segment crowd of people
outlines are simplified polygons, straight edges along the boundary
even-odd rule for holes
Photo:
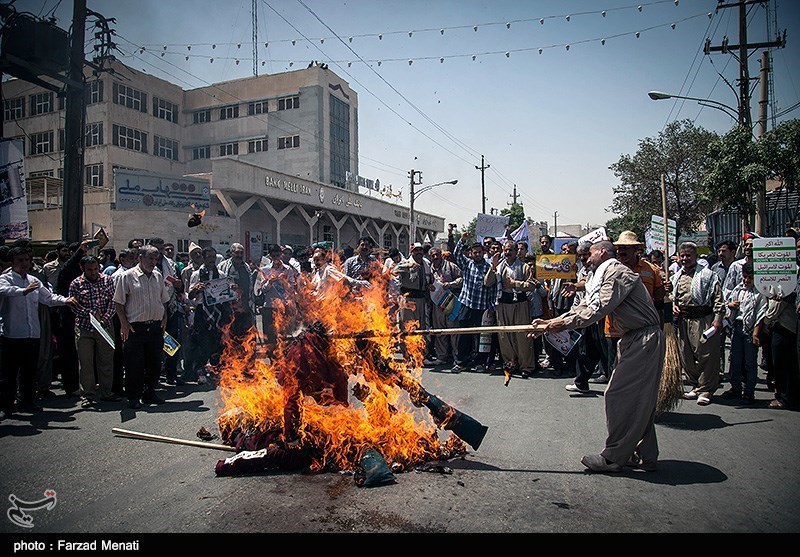
[[[234,242],[226,254],[192,243],[186,254],[176,254],[174,245],[156,237],[143,244],[133,239],[119,254],[109,247],[92,256],[90,242],[60,244],[43,259],[33,257],[31,242],[21,240],[0,247],[0,419],[40,410],[37,400],[53,397],[54,381],[83,408],[126,400],[131,409],[163,402],[157,391],[163,386],[214,382],[225,343],[242,343],[259,325],[267,351],[277,343],[276,312],[298,294],[299,283],[307,280],[321,297],[332,280],[343,281],[355,292],[378,285],[390,288],[391,308],[401,328],[439,329],[550,323],[549,335],[575,328],[567,349],[545,336],[516,332],[430,336],[423,364],[457,373],[504,371],[507,377],[530,377],[549,369],[553,375],[574,377],[565,390],[576,395],[590,392],[589,382],[606,383],[620,374],[622,347],[631,330],[674,321],[680,345],[681,366],[690,389],[684,396],[702,405],[710,404],[720,385],[728,356],[730,387],[719,396],[752,404],[757,379],[759,347],[775,409],[798,405],[797,304],[794,294],[768,300],[753,286],[752,235],[746,235],[741,246],[722,241],[710,258],[700,258],[696,244],[682,243],[669,268],[661,252],[644,253],[644,245],[630,230],[595,244],[567,241],[560,252],[576,256],[577,278],[538,280],[536,258],[527,244],[504,237],[472,242],[466,232],[457,239],[451,224],[447,243],[438,247],[414,243],[406,257],[396,249],[380,250],[369,236],[361,238],[356,248],[335,253],[326,245],[296,251],[290,246],[273,245],[260,260],[246,260],[244,246]],[[536,251],[551,255],[553,239],[545,234]],[[617,299],[603,277],[609,275],[625,297]],[[635,281],[645,288],[633,296],[622,286]],[[615,311],[624,298],[635,313]],[[673,299],[672,315],[665,315],[665,298]],[[647,448],[640,458],[651,459],[653,451]],[[657,348],[663,340],[647,337]],[[630,354],[626,366],[638,365]],[[725,339],[730,338],[730,350],[725,354]],[[646,426],[648,416],[636,418]]]

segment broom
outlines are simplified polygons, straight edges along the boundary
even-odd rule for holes
[[[658,396],[656,406],[656,415],[660,415],[677,407],[683,396],[683,386],[682,369],[677,334],[672,322],[665,319],[664,328],[666,349],[663,368],[660,380]],[[669,240],[664,176],[662,173],[661,178],[662,207],[665,244],[665,261],[668,261],[669,247]],[[665,311],[672,311],[671,294],[668,293],[665,305]],[[669,266],[667,265],[665,271],[665,281],[669,285]]]

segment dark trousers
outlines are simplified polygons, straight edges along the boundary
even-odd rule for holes
[[[154,394],[161,368],[163,349],[163,335],[161,329],[161,321],[131,323],[132,329],[127,340],[124,344],[125,376],[125,388],[127,397],[131,400],[137,400],[143,396],[150,396]]]
[[[577,360],[577,369],[575,377],[575,385],[582,388],[588,388],[589,380],[593,374],[602,359],[603,348],[601,344],[602,330],[597,329],[597,324],[592,325],[579,331],[583,335],[570,354],[571,357],[574,353]]]
[[[182,344],[182,333],[184,316],[181,312],[176,312],[169,316],[167,321],[166,332],[174,338],[177,342]],[[165,354],[164,361],[164,372],[167,381],[175,381],[177,378],[177,371],[178,365],[183,356],[181,347],[177,351],[172,357]]]
[[[467,365],[472,357],[479,335],[477,334],[464,334],[458,335],[455,359],[455,363],[461,365]],[[484,310],[468,308],[464,319],[459,319],[459,327],[477,327],[481,326]]]
[[[192,333],[192,344],[194,348],[194,364],[195,372],[199,375],[206,375],[204,367],[208,362],[213,366],[217,366],[222,352],[221,331],[215,329],[210,331],[205,328],[205,324],[201,327],[195,327]]]
[[[775,380],[775,398],[791,406],[797,405],[800,401],[798,370],[797,351],[797,334],[777,324],[771,329],[773,369]]]
[[[20,401],[24,404],[32,404],[34,399],[40,339],[36,338],[16,339],[1,337],[3,360],[0,369],[0,408],[6,410],[12,410],[17,393],[18,380],[19,378]]]
[[[276,342],[276,332],[274,324],[274,308],[263,307],[261,311],[262,327],[262,331],[266,339],[267,345],[274,345]]]
[[[757,365],[758,347],[752,343],[752,335],[744,335],[742,321],[735,319],[733,333],[731,337],[729,379],[732,389],[739,392],[743,391],[749,394],[754,394],[757,378]],[[741,388],[744,381],[744,389]]]
[[[113,371],[112,392],[119,396],[124,396],[124,355],[123,342],[121,336],[121,325],[118,316],[114,314],[112,321],[114,332],[115,347],[113,365]]]
[[[53,332],[56,339],[56,349],[58,356],[58,369],[61,375],[63,387],[67,394],[78,391],[80,387],[79,380],[79,363],[76,346],[74,314],[68,307],[57,307],[54,315]]]

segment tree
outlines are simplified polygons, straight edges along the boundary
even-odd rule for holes
[[[769,178],[780,180],[782,186],[792,189],[800,188],[800,120],[794,119],[780,124],[772,130],[768,131],[756,144],[760,159],[767,169]]]
[[[753,140],[752,133],[747,127],[737,126],[724,135],[711,142],[708,152],[712,162],[703,181],[704,196],[710,203],[716,201],[723,207],[737,210],[744,215],[749,215],[753,212],[755,195],[766,179],[769,170],[764,164],[756,142]]]
[[[521,226],[525,219],[525,215],[523,205],[519,203],[512,203],[509,208],[505,208],[500,211],[500,216],[509,216],[509,229],[512,231],[516,230],[520,226]]]
[[[612,222],[614,230],[623,225],[643,238],[652,216],[662,214],[661,191],[661,174],[665,179],[668,218],[676,220],[679,233],[695,231],[705,215],[713,208],[713,204],[702,194],[702,179],[711,161],[708,155],[708,146],[718,135],[696,126],[689,120],[671,122],[656,138],[647,138],[640,141],[638,151],[632,156],[623,154],[618,161],[609,167],[622,182],[613,189],[615,197],[609,209],[619,215],[619,221]]]

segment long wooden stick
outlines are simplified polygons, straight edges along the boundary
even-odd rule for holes
[[[425,329],[399,332],[395,331],[387,331],[383,332],[375,331],[368,331],[348,333],[334,333],[329,336],[332,338],[340,339],[349,338],[372,338],[390,336],[397,336],[401,337],[410,336],[421,336],[425,335],[438,336],[466,334],[497,333],[513,333],[518,332],[543,333],[545,329],[528,324],[526,325],[517,325],[474,327],[436,329]]]
[[[210,443],[206,442],[180,439],[150,434],[143,433],[117,428],[113,428],[112,433],[125,437],[155,441],[176,444],[193,446],[205,448],[214,449],[232,452],[236,452],[236,448],[227,445]]]

